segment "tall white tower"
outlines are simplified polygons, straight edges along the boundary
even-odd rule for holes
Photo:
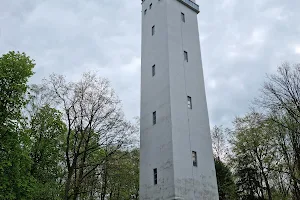
[[[142,0],[142,56],[141,79],[141,109],[140,164],[140,200],[173,200],[177,199],[192,200],[218,200],[218,191],[212,149],[209,124],[201,57],[197,18],[199,7],[193,0]]]

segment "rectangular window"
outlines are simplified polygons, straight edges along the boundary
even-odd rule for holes
[[[157,124],[156,123],[156,111],[154,111],[153,114],[153,125]]]
[[[188,52],[186,51],[184,51],[184,60],[188,62]]]
[[[187,96],[187,101],[189,110],[190,109],[192,109],[192,98],[189,96]]]
[[[146,15],[147,11],[147,9],[144,10],[144,15]]]
[[[152,68],[152,76],[155,76],[155,65],[153,65]]]
[[[149,9],[153,8],[152,7],[152,2],[149,6]]]
[[[155,33],[155,26],[152,26],[152,35],[156,34]]]
[[[181,18],[184,23],[185,21],[185,14],[183,13],[181,13]]]
[[[157,178],[157,168],[155,168],[154,170],[153,168],[154,181],[154,185],[157,185],[157,181],[158,183]]]
[[[197,153],[194,151],[192,151],[192,156],[193,166],[197,167]]]

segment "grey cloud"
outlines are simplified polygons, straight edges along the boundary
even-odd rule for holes
[[[300,43],[298,24],[300,17],[297,10],[300,6],[300,2],[296,1],[264,0],[245,1],[245,0],[214,0],[210,1],[201,1],[200,5],[201,11],[199,18],[200,23],[200,34],[206,36],[201,43],[202,54],[207,95],[211,124],[224,124],[229,126],[234,117],[243,114],[247,112],[253,98],[259,95],[259,91],[265,79],[267,73],[274,73],[278,65],[285,61],[296,62],[300,61],[299,55],[295,54],[295,45]]]
[[[53,72],[63,74],[70,80],[78,79],[83,71],[95,71],[100,75],[108,78],[122,100],[126,116],[130,119],[139,115],[140,73],[141,18],[140,1],[122,0],[30,0],[0,0],[0,54],[5,53],[10,50],[24,51],[36,60],[37,65],[32,82],[39,82]],[[300,61],[296,48],[300,46],[300,29],[298,25],[300,2],[290,0],[286,1],[278,0],[198,0],[201,12],[198,16],[204,72],[211,125],[222,124],[228,126],[235,116],[241,115],[247,111],[252,99],[259,94],[259,89],[263,82],[266,73],[274,72],[279,64],[285,61],[296,62]]]

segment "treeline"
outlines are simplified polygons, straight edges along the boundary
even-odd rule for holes
[[[138,199],[139,152],[134,145],[133,136],[138,133],[137,125],[125,120],[119,100],[107,80],[90,73],[84,74],[79,81],[67,82],[63,76],[53,74],[39,85],[28,85],[28,80],[33,74],[35,62],[23,53],[10,52],[0,57],[0,200],[48,200],[63,199],[67,200],[86,199],[109,199],[113,200],[126,199]]]
[[[121,200],[138,199],[139,185],[139,151],[134,140],[138,131],[138,122],[133,124],[125,119],[121,106],[120,101],[107,80],[90,73],[85,73],[79,81],[69,82],[62,76],[53,74],[39,85],[28,85],[28,80],[33,74],[35,62],[23,53],[10,52],[0,57],[0,200],[54,200],[58,199],[71,200]],[[300,65],[290,65],[286,63],[278,68],[277,74],[269,75],[261,91],[261,95],[255,99],[252,109],[244,116],[235,118],[231,129],[216,126],[212,130],[212,136],[220,200],[300,200]]]
[[[277,73],[268,76],[259,96],[253,101],[253,105],[249,112],[241,117],[237,117],[234,121],[231,129],[225,129],[221,126],[217,126],[213,128],[212,133],[213,145],[216,158],[216,167],[220,196],[220,200],[231,200],[235,199],[248,200],[300,200],[300,65],[292,65],[285,63],[279,67]]]

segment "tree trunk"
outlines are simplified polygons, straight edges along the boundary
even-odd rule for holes
[[[267,193],[268,195],[268,199],[271,200],[272,200],[272,195],[270,187],[267,176],[266,175],[262,170],[262,175],[263,175],[266,186]]]
[[[72,174],[71,172],[68,172],[68,176],[65,184],[65,191],[64,200],[69,200],[69,194],[71,182]]]

